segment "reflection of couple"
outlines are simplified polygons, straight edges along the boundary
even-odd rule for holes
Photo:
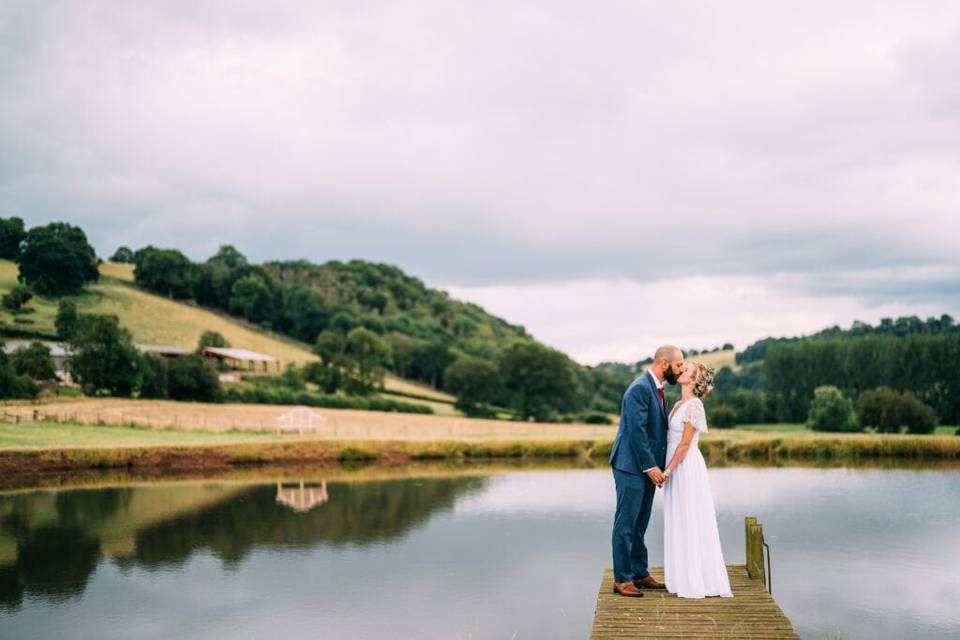
[[[616,488],[616,511],[612,538],[614,573],[614,591],[620,595],[638,597],[643,595],[642,589],[665,589],[682,597],[732,596],[721,549],[712,494],[704,460],[698,448],[699,433],[707,430],[703,399],[712,389],[713,371],[698,362],[685,368],[682,350],[673,346],[663,346],[656,350],[653,365],[630,385],[623,396],[619,429],[610,456]],[[657,487],[664,488],[664,554],[665,586],[649,574],[647,550],[644,539]],[[663,381],[681,385],[681,397],[668,415],[663,390]]]

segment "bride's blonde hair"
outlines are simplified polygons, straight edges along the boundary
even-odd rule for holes
[[[696,369],[696,373],[692,390],[695,396],[702,399],[706,397],[714,388],[714,369],[696,361],[692,366]]]

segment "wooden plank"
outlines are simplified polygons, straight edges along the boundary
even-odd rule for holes
[[[734,598],[683,599],[663,591],[645,590],[643,598],[630,598],[617,595],[612,592],[613,581],[612,570],[605,571],[600,585],[591,639],[602,640],[609,638],[736,638],[763,640],[798,639],[790,622],[771,595],[767,592],[761,579],[751,579],[745,565],[729,565],[727,569]],[[651,574],[663,581],[663,567],[651,567]]]

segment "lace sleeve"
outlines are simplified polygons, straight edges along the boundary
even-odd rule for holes
[[[691,424],[697,431],[702,432],[708,431],[703,402],[698,398],[694,398],[689,401],[689,406],[686,413],[685,422]]]

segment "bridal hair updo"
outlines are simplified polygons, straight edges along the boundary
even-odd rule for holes
[[[696,371],[693,387],[693,392],[695,396],[702,399],[709,395],[714,388],[714,369],[696,361],[693,366]]]

